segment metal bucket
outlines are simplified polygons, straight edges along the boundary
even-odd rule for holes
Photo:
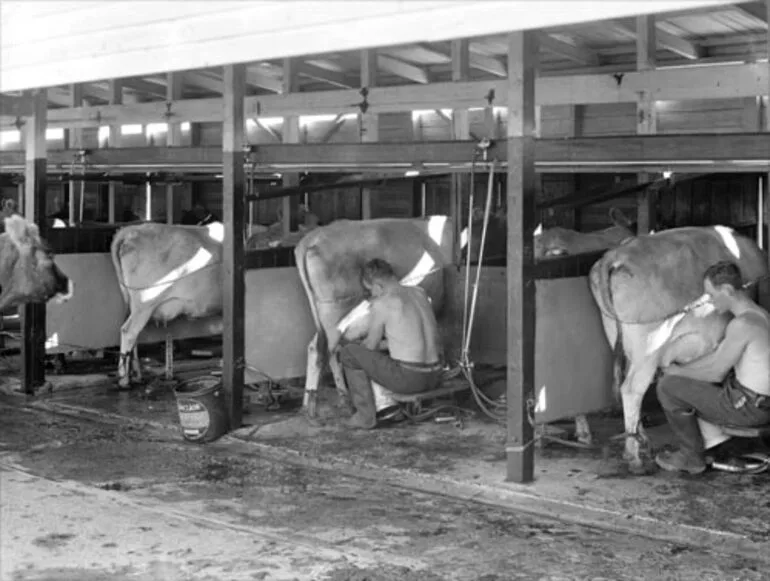
[[[221,379],[205,376],[185,381],[178,386],[175,390],[179,418],[183,436],[186,440],[197,443],[206,443],[216,440],[227,432],[229,428],[229,421],[227,413]]]

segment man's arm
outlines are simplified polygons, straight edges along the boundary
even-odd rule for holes
[[[751,323],[740,317],[730,322],[723,340],[714,351],[696,360],[684,365],[673,364],[663,370],[668,374],[686,377],[697,380],[716,383],[721,382],[728,373],[738,362],[751,338],[753,331]]]
[[[385,331],[386,310],[381,300],[373,300],[371,304],[371,316],[369,328],[367,336],[363,341],[363,345],[370,350],[378,350]]]

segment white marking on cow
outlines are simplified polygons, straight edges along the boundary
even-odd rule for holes
[[[424,252],[421,258],[412,270],[400,281],[403,286],[417,286],[424,280],[426,276],[432,272],[435,262],[428,252]]]
[[[442,242],[444,228],[448,217],[444,215],[436,215],[430,217],[428,221],[428,234],[435,243],[440,246]]]
[[[536,405],[534,409],[534,413],[542,413],[546,411],[547,407],[547,388],[544,384],[539,391],[537,397],[537,401]]]
[[[64,294],[58,293],[60,294],[55,295],[54,300],[55,303],[60,304],[64,303],[71,299],[74,294],[74,283],[72,279],[68,279],[67,292]]]
[[[533,236],[538,236],[542,235],[543,231],[543,227],[541,222],[534,231],[533,234]]]
[[[51,336],[46,339],[45,344],[45,350],[49,349],[54,348],[59,346],[59,337],[58,332],[54,332]]]
[[[461,249],[465,248],[468,243],[468,228],[466,227],[461,231],[460,240],[460,245]]]
[[[62,220],[58,218],[55,218],[52,225],[52,228],[64,228],[66,227],[66,223]]]
[[[217,242],[222,243],[224,240],[225,229],[224,228],[224,224],[220,222],[212,222],[206,226],[210,237]]]
[[[337,325],[337,329],[344,334],[347,329],[355,322],[368,315],[370,311],[371,304],[369,300],[365,300],[360,303],[345,316]]]
[[[175,282],[182,277],[187,276],[205,267],[211,260],[213,256],[210,252],[201,247],[196,254],[188,261],[182,265],[174,269],[161,279],[149,287],[144,289],[140,293],[140,301],[147,302],[151,301],[167,290]]]
[[[721,238],[727,248],[736,259],[740,259],[740,249],[734,235],[734,230],[724,226],[718,225],[713,227]]]
[[[689,313],[699,317],[705,317],[714,312],[715,308],[708,294],[705,294],[687,305],[681,312],[667,319],[647,337],[647,347],[646,354],[649,355],[653,353],[667,342],[671,336],[677,324]]]

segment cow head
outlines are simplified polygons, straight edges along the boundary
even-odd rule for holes
[[[15,215],[5,218],[5,233],[0,234],[0,310],[10,306],[16,306],[26,303],[43,303],[53,298],[59,302],[64,302],[72,296],[74,286],[71,280],[61,272],[54,262],[53,256],[40,236],[37,225],[26,221],[23,217]]]

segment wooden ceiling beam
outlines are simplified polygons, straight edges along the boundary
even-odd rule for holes
[[[307,62],[303,62],[297,64],[297,71],[299,75],[318,81],[324,82],[337,87],[344,88],[352,88],[353,86],[348,80],[345,74],[328,70]]]
[[[584,65],[591,66],[597,66],[599,63],[599,57],[597,53],[589,48],[561,40],[547,33],[541,33],[538,37],[541,50],[544,50],[568,60]]]
[[[378,68],[400,77],[422,84],[428,84],[430,81],[427,71],[422,68],[382,54],[378,54],[377,59]]]
[[[757,2],[746,2],[733,5],[734,8],[750,16],[763,23],[767,29],[768,21],[767,10],[761,1]]]
[[[662,30],[658,26],[656,29],[656,43],[658,47],[663,48],[691,60],[696,60],[703,55],[703,49],[694,43],[683,38]],[[635,21],[628,19],[607,21],[604,25],[611,28],[617,33],[622,35],[632,40],[636,39]]]
[[[166,91],[165,88],[165,84],[161,82],[154,82],[139,78],[128,78],[123,80],[123,86],[126,88],[155,97],[165,98]]]

